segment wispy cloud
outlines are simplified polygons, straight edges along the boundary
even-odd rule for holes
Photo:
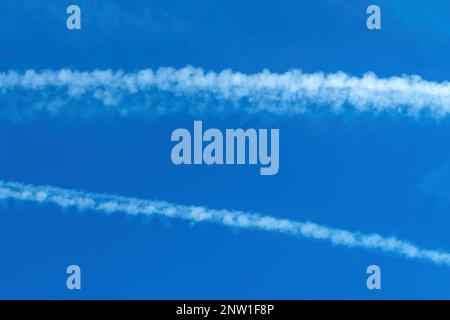
[[[134,215],[156,215],[187,220],[193,222],[211,222],[235,228],[256,229],[303,237],[304,238],[326,241],[334,245],[352,248],[362,248],[396,254],[406,258],[423,260],[437,264],[450,265],[450,253],[442,251],[423,249],[411,243],[391,237],[384,237],[378,234],[366,234],[359,232],[353,232],[308,222],[302,222],[233,210],[216,210],[198,206],[179,205],[161,201],[153,201],[107,194],[102,194],[66,189],[50,186],[37,186],[21,183],[0,181],[0,200],[12,200],[56,205],[62,208],[75,208],[79,210],[86,210],[105,213],[114,213],[119,212]]]
[[[82,72],[66,69],[55,71],[45,71],[39,72],[32,70],[21,73],[11,71],[0,74],[0,97],[9,101],[21,101],[21,111],[25,114],[40,112],[59,113],[87,108],[92,112],[116,112],[123,115],[148,114],[152,116],[182,111],[195,112],[231,112],[236,111],[250,113],[266,112],[275,114],[288,115],[327,110],[333,112],[352,110],[360,112],[380,112],[384,111],[411,115],[428,114],[434,117],[443,117],[450,113],[450,83],[446,82],[439,83],[424,80],[417,76],[399,76],[382,79],[370,72],[360,77],[355,77],[342,72],[330,74],[320,72],[308,74],[296,69],[280,74],[270,72],[266,70],[256,74],[245,74],[228,70],[220,72],[206,72],[202,69],[189,66],[181,69],[163,68],[156,70],[147,69],[131,73],[107,70],[103,71]],[[5,102],[3,114],[11,111]]]

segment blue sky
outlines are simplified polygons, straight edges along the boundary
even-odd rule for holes
[[[63,115],[30,117],[4,116],[0,120],[0,179],[150,199],[159,199],[177,203],[264,213],[276,217],[303,221],[308,220],[333,227],[407,239],[423,248],[450,250],[449,224],[450,158],[450,121],[446,118],[412,117],[399,114],[345,113],[326,113],[290,116],[197,114],[178,113],[160,117],[74,116]],[[135,217],[119,214],[108,215],[7,200],[0,205],[0,298],[284,298],[288,299],[311,298],[450,298],[450,267],[378,252],[334,246],[329,243],[254,230],[239,230],[207,223],[192,224],[174,219]],[[146,68],[194,66],[219,72],[227,67],[247,74],[267,69],[277,74],[296,68],[309,72],[345,72],[359,77],[370,70],[381,77],[416,73],[429,81],[441,82],[448,79],[450,43],[450,4],[445,1],[377,1],[382,10],[382,31],[369,31],[365,26],[367,1],[202,1],[75,1],[82,9],[82,31],[68,31],[65,26],[67,1],[40,1],[8,0],[0,2],[0,72],[68,68],[85,71],[96,69],[119,69],[130,72]],[[191,128],[194,120],[203,120],[204,126],[222,128],[280,128],[280,172],[274,176],[260,176],[258,168],[250,166],[174,166],[170,159],[170,133],[177,128]],[[71,263],[82,268],[82,291],[67,291],[65,269]],[[382,271],[382,291],[369,291],[366,287],[366,266],[378,264]],[[27,106],[9,96],[0,100],[2,110],[13,104],[26,111]]]

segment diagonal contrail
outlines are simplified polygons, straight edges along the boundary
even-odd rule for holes
[[[0,200],[11,200],[49,204],[53,204],[63,208],[71,207],[80,210],[108,213],[120,212],[132,215],[158,215],[173,218],[178,218],[194,222],[213,222],[234,228],[257,229],[314,239],[326,241],[332,244],[352,248],[362,248],[370,250],[376,250],[399,255],[406,258],[423,260],[437,264],[450,265],[450,253],[442,251],[423,249],[411,243],[391,237],[384,237],[378,234],[366,234],[359,232],[353,232],[308,222],[302,222],[285,219],[281,219],[269,216],[232,210],[216,210],[198,206],[179,205],[161,201],[153,201],[107,194],[92,193],[49,186],[37,186],[21,183],[0,181]]]
[[[13,71],[0,73],[0,105],[4,105],[0,110],[3,114],[18,112],[27,115],[33,115],[40,112],[55,114],[80,112],[82,115],[105,112],[109,114],[116,112],[127,116],[147,114],[153,116],[176,112],[189,112],[197,114],[203,112],[222,113],[238,111],[251,114],[264,112],[282,115],[296,115],[311,112],[341,112],[345,110],[360,112],[387,112],[414,115],[426,114],[437,118],[447,116],[450,111],[450,83],[426,81],[418,76],[398,76],[387,78],[378,78],[374,73],[368,73],[358,78],[342,72],[334,73],[304,73],[296,69],[281,74],[264,71],[254,74],[246,74],[229,70],[218,72],[207,72],[202,69],[189,66],[179,69],[167,67],[155,70],[147,69],[129,73],[111,70],[82,72],[70,69],[38,71],[31,70],[21,73]]]

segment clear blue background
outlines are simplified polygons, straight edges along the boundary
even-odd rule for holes
[[[423,247],[450,249],[449,218],[450,166],[450,123],[449,119],[414,118],[397,115],[329,115],[286,118],[197,116],[193,117],[178,114],[153,120],[136,118],[67,119],[63,117],[26,119],[0,119],[0,179],[52,185],[219,208],[234,208],[365,232],[376,232],[409,240]],[[2,0],[0,4],[0,71],[70,67],[81,70],[112,68],[133,71],[148,67],[172,66],[176,68],[191,65],[217,71],[227,68],[247,73],[258,72],[265,68],[278,73],[297,67],[306,72],[335,72],[341,70],[358,76],[370,70],[382,77],[405,74],[418,74],[431,81],[448,80],[450,51],[450,3],[446,1],[359,1],[276,1],[272,0],[106,1],[48,1]],[[117,214],[111,216],[30,204],[9,202],[0,204],[0,298],[369,298],[450,298],[450,268],[376,252],[336,247],[326,243],[259,231],[230,229],[219,225],[187,223],[179,220],[138,218]],[[257,167],[197,166],[175,166],[170,162],[171,131],[180,127],[191,128],[194,119],[203,120],[204,126],[224,128],[246,127],[281,128],[280,172],[277,176],[262,177]],[[65,26],[66,7],[74,2],[82,9],[82,31],[68,31]],[[365,27],[367,6],[374,2],[382,7],[382,31],[370,31]],[[82,268],[82,291],[67,291],[65,269],[71,263]],[[382,291],[369,291],[366,287],[366,266],[376,264],[382,268]]]

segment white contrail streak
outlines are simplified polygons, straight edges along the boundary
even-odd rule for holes
[[[407,258],[424,260],[437,264],[450,265],[450,254],[446,252],[423,249],[411,243],[391,237],[387,238],[377,234],[366,234],[327,227],[310,222],[302,222],[231,210],[215,210],[197,206],[178,205],[166,202],[145,200],[114,195],[93,193],[72,190],[49,186],[35,186],[21,183],[0,181],[0,200],[11,200],[51,204],[64,208],[72,207],[81,210],[88,210],[96,212],[110,213],[119,212],[134,215],[145,215],[150,216],[157,215],[174,218],[179,218],[193,222],[212,222],[235,228],[256,229],[282,233],[312,239],[327,241],[334,245],[375,250],[396,254]]]
[[[450,111],[450,83],[446,81],[441,83],[423,80],[418,76],[398,76],[387,78],[378,78],[374,73],[368,73],[360,77],[355,77],[342,72],[328,74],[321,72],[307,74],[295,69],[282,74],[272,73],[266,70],[256,74],[245,74],[228,70],[217,72],[206,72],[202,69],[189,66],[179,69],[167,67],[155,70],[147,69],[130,73],[109,70],[85,72],[64,69],[57,71],[37,71],[31,70],[21,73],[13,71],[0,73],[0,97],[7,97],[6,102],[19,105],[23,113],[30,113],[29,108],[42,112],[57,113],[68,109],[84,109],[94,106],[89,112],[116,111],[124,115],[130,115],[142,113],[153,115],[184,111],[197,113],[207,111],[219,113],[230,111],[253,113],[266,112],[284,115],[293,115],[323,110],[338,112],[345,110],[404,113],[410,115],[428,114],[434,117],[445,117]],[[28,98],[29,106],[22,100]]]

